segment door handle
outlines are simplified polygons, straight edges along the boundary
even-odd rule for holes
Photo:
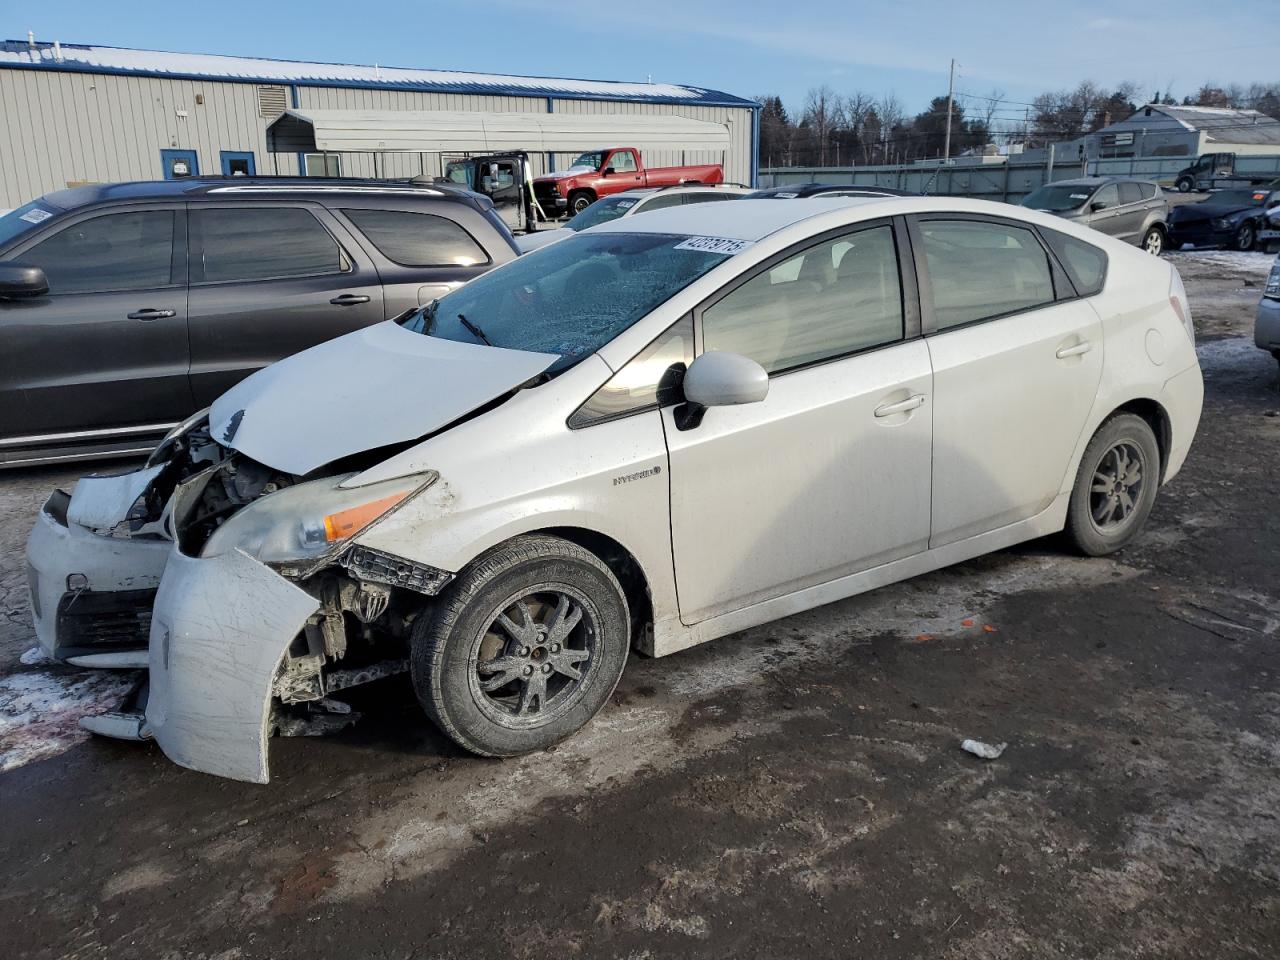
[[[900,401],[884,404],[874,409],[874,417],[881,418],[910,411],[920,407],[925,401],[925,395],[917,394]]]
[[[128,319],[143,321],[149,321],[170,318],[176,316],[176,311],[172,309],[162,309],[146,308],[129,313],[126,315]]]
[[[343,306],[362,304],[370,301],[370,297],[366,295],[345,294],[332,298],[329,302],[334,305]]]
[[[1085,354],[1092,350],[1093,346],[1091,341],[1084,340],[1074,345],[1061,347],[1056,352],[1057,359],[1064,359]]]

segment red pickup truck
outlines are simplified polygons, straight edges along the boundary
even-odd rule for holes
[[[718,184],[724,181],[723,166],[715,164],[645,169],[638,149],[631,147],[614,147],[585,152],[578,156],[566,171],[540,176],[533,181],[534,194],[540,207],[550,217],[569,211],[576,214],[602,196],[642,187],[668,186],[687,183]]]

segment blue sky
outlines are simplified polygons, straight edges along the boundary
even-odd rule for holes
[[[971,3],[931,0],[891,3],[665,0],[501,0],[350,3],[336,0],[179,3],[148,0],[20,3],[9,0],[2,6],[5,38],[22,39],[30,29],[39,39],[209,53],[603,79],[654,80],[695,84],[746,96],[777,93],[794,109],[810,87],[826,83],[838,92],[895,93],[910,113],[946,91],[948,60],[958,59],[957,90],[983,96],[998,90],[1008,101],[1029,101],[1037,92],[1090,78],[1106,86],[1132,79],[1148,94],[1171,87],[1179,97],[1208,79],[1221,83],[1280,79],[1280,27],[1273,0],[1163,0],[1140,13],[1136,5],[1084,1],[1070,8],[1059,2]],[[1024,108],[1011,102],[1000,107],[1010,119]]]

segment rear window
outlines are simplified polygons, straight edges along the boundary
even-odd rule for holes
[[[1050,229],[1040,229],[1050,247],[1059,259],[1080,296],[1090,296],[1100,292],[1104,284],[1108,262],[1106,253],[1093,245]]]
[[[382,254],[399,265],[421,267],[469,266],[491,262],[488,254],[465,229],[453,221],[437,215],[412,212],[369,209],[344,209],[343,212]]]

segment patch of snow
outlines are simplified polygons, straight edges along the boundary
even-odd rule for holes
[[[54,662],[40,647],[35,646],[24,652],[20,657],[20,663],[29,666],[50,664]]]
[[[1193,249],[1171,252],[1167,255],[1175,266],[1182,261],[1192,261],[1226,268],[1251,277],[1265,278],[1277,261],[1277,255],[1257,252],[1235,252],[1216,249]]]
[[[1229,372],[1239,372],[1244,368],[1256,366],[1261,371],[1270,371],[1274,366],[1275,362],[1268,352],[1257,347],[1252,338],[1246,337],[1231,337],[1203,342],[1197,345],[1197,353],[1203,374],[1207,378]]]
[[[0,772],[12,770],[31,762],[57,756],[91,736],[78,725],[82,717],[115,709],[136,682],[138,673],[130,671],[67,671],[56,672],[30,671],[0,677]]]

